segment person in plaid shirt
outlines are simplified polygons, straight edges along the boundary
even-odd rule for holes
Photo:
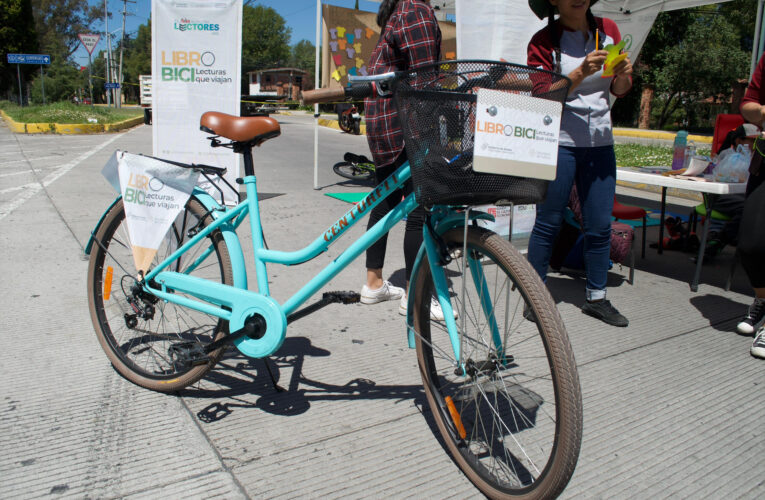
[[[440,60],[441,33],[434,12],[428,0],[383,0],[378,12],[377,22],[383,31],[370,58],[369,67],[370,74],[382,74],[387,72],[412,70],[436,63]],[[404,137],[392,98],[370,98],[365,101],[367,139],[376,167],[376,178],[378,183],[386,178],[407,160],[404,148]],[[388,300],[400,300],[399,312],[405,315],[407,307],[405,291],[383,279],[382,274],[388,235],[384,236],[369,248],[366,255],[367,283],[362,287],[361,303],[372,304]],[[414,261],[422,241],[422,228],[425,217],[422,207],[418,207],[407,218],[404,246],[407,288]],[[412,191],[411,180],[401,191],[392,194],[372,211],[368,225],[370,228],[390,211],[404,196]],[[444,319],[437,301],[431,307],[431,314],[436,319]]]

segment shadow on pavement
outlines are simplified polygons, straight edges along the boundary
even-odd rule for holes
[[[307,378],[302,375],[302,366],[306,357],[322,357],[331,355],[330,351],[314,346],[307,337],[289,337],[275,355],[265,359],[248,359],[232,349],[196,388],[188,388],[180,392],[179,396],[200,399],[220,399],[197,412],[198,419],[206,424],[224,419],[238,408],[256,408],[272,414],[288,416],[302,414],[310,408],[312,401],[324,400],[379,399],[412,400],[421,410],[425,403],[425,396],[421,385],[379,385],[368,379],[353,379],[341,386]],[[259,395],[255,404],[237,397]],[[281,373],[291,372],[289,379],[281,381]],[[278,389],[273,386],[268,369],[274,376]]]

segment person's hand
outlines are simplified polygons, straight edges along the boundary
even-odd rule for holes
[[[580,67],[582,74],[585,78],[601,70],[608,54],[607,50],[596,50],[589,53],[585,58]]]
[[[614,77],[627,76],[631,75],[633,71],[633,67],[629,58],[625,58],[625,59],[615,66],[613,70]]]

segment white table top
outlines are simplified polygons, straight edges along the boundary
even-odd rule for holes
[[[617,180],[661,186],[705,193],[717,194],[721,195],[745,193],[746,187],[746,183],[726,183],[694,180],[689,178],[684,178],[680,176],[666,176],[655,173],[642,172],[636,169],[627,167],[617,168]]]

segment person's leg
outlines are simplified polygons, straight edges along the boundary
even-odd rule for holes
[[[739,238],[739,244],[738,248],[743,267],[755,292],[755,299],[748,309],[747,313],[737,325],[737,329],[740,333],[748,335],[754,333],[765,321],[765,183],[758,182],[747,198],[743,210]]]
[[[615,191],[615,177],[616,169],[614,151],[612,147],[591,148],[577,165],[576,180],[577,189],[582,207],[582,217],[584,236],[584,256],[587,281],[587,300],[597,300],[605,298],[611,235],[611,221]]]
[[[541,278],[545,281],[554,244],[563,220],[563,213],[569,200],[576,170],[576,148],[561,146],[558,150],[558,157],[556,179],[550,182],[544,203],[537,205],[537,212],[534,226],[530,237],[528,251],[528,260]]]
[[[586,278],[586,302],[582,310],[586,313],[614,326],[628,326],[628,321],[606,299],[606,288],[611,240],[611,221],[616,181],[616,164],[613,146],[589,148],[577,164],[576,183],[581,203],[584,235],[584,255]]]
[[[383,268],[387,245],[387,232],[366,250],[366,284],[362,287],[361,302],[367,304],[372,304],[383,301],[400,299],[404,295],[404,290],[391,284],[383,279]],[[391,194],[372,210],[370,214],[367,229],[371,228],[389,212],[401,199],[403,190],[397,190]],[[378,183],[386,178],[395,171],[402,162],[398,159],[393,164],[375,169],[375,176]]]

